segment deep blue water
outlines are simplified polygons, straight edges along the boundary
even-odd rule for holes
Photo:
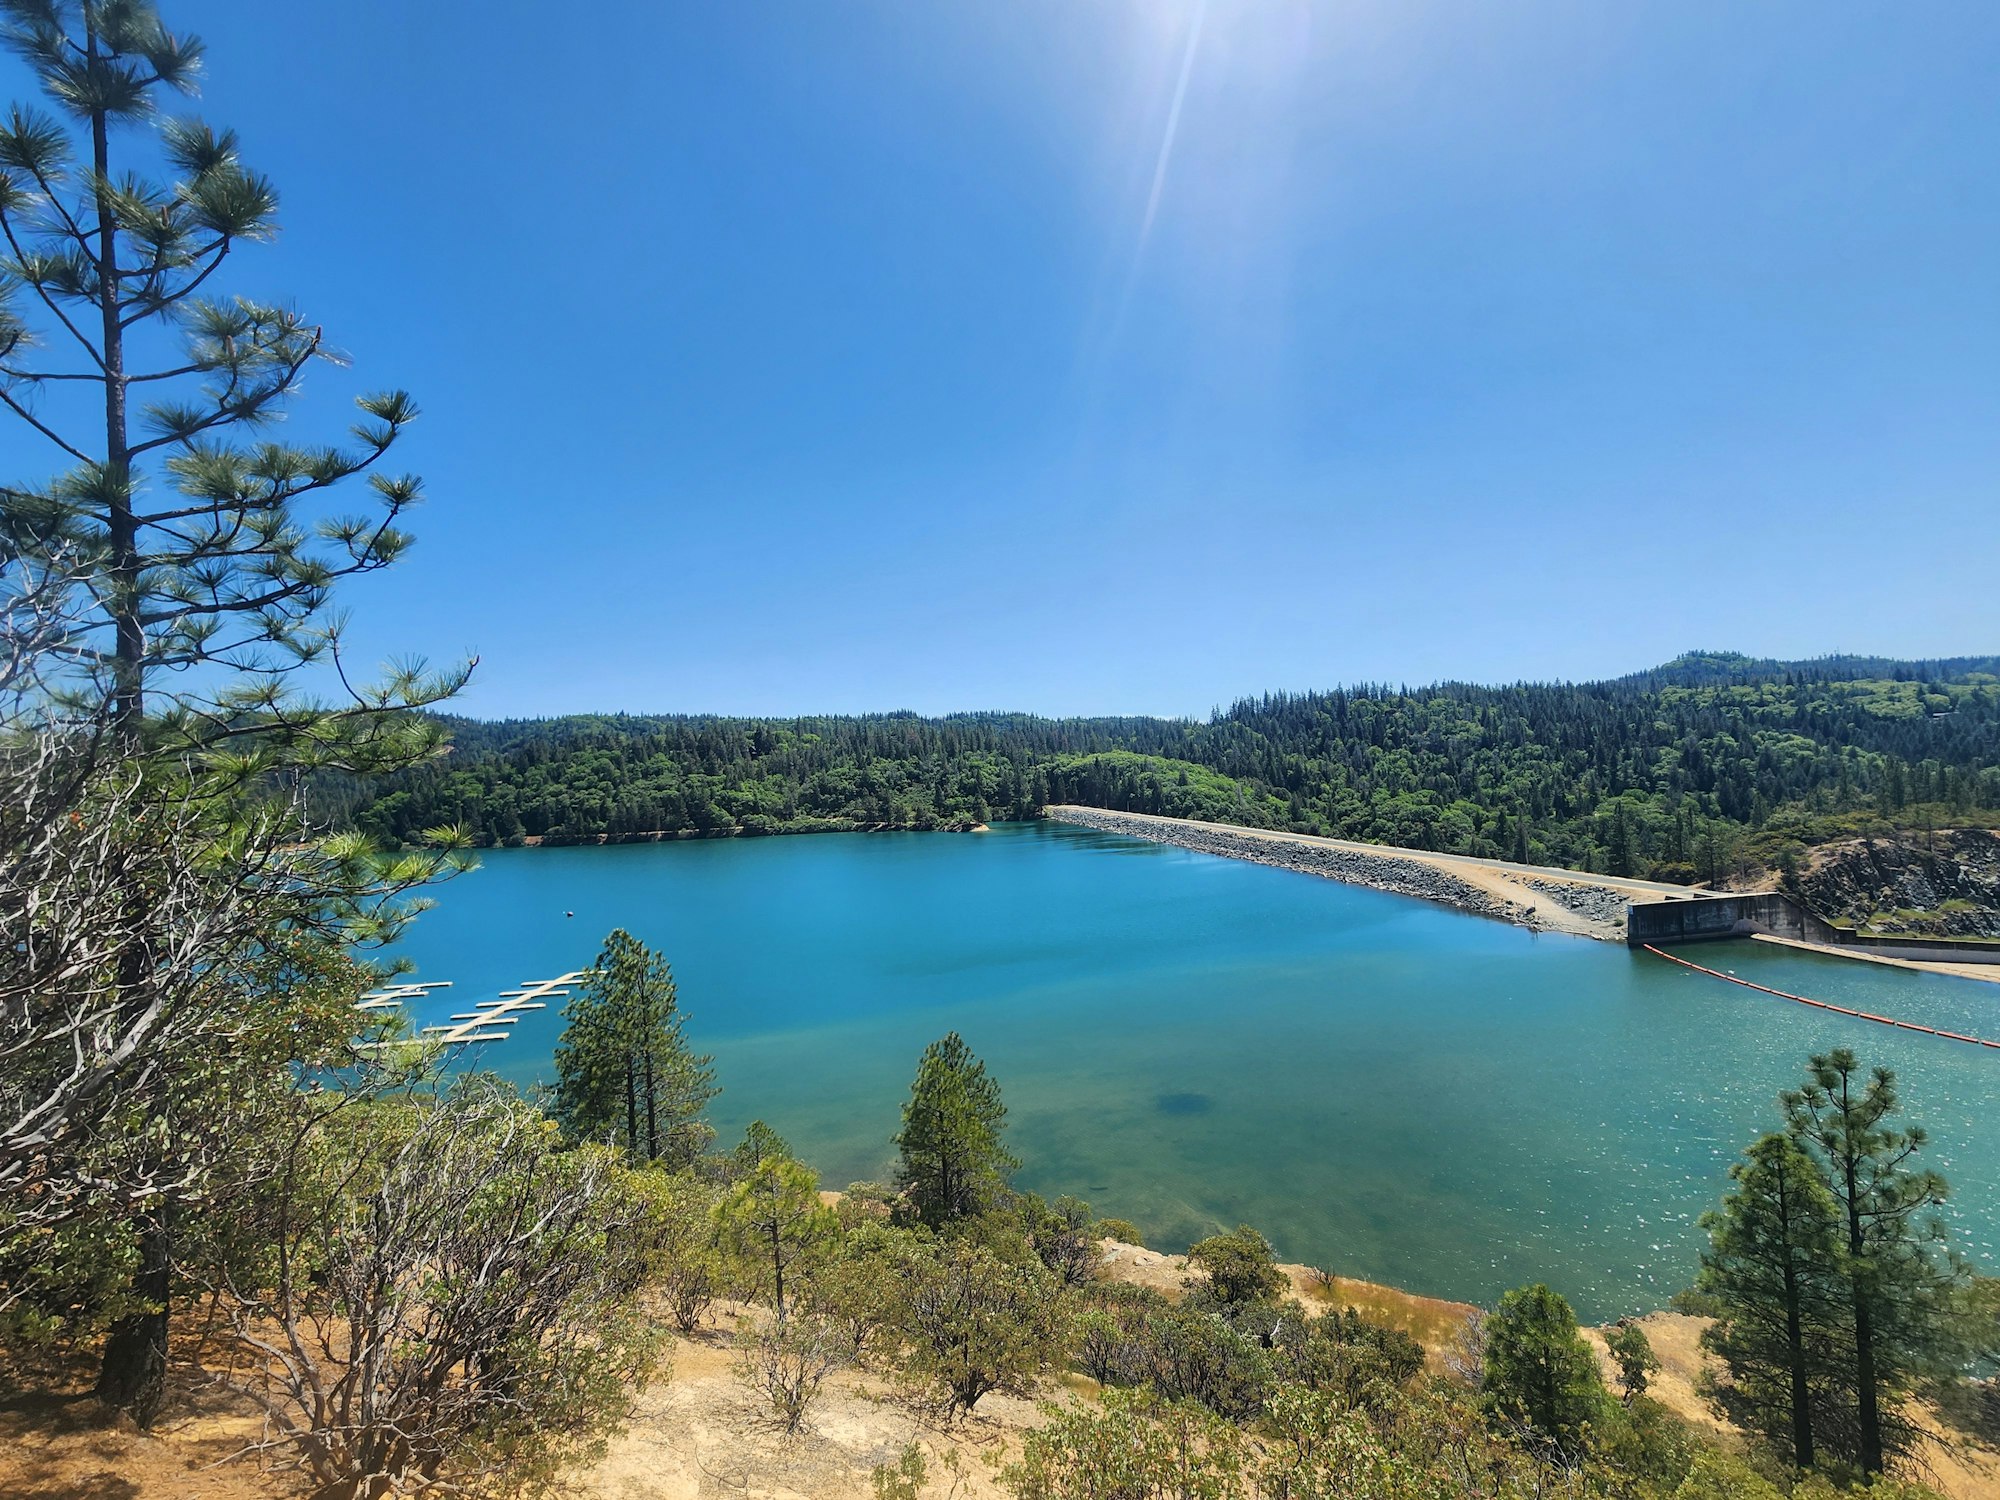
[[[1523,1281],[1548,1280],[1594,1319],[1657,1307],[1693,1274],[1699,1214],[1719,1197],[1733,1155],[1776,1119],[1776,1093],[1796,1083],[1808,1053],[1844,1044],[1900,1073],[1909,1116],[1932,1132],[1932,1161],[1952,1179],[1961,1248],[1991,1257],[2000,1173],[2000,1054],[1823,1014],[1602,943],[1525,931],[1408,898],[1061,825],[1017,823],[980,835],[839,835],[487,853],[482,869],[446,886],[403,944],[425,977],[455,981],[425,1020],[520,983],[588,965],[607,931],[620,924],[671,956],[691,1039],[714,1055],[723,1090],[712,1119],[726,1137],[761,1115],[834,1185],[889,1176],[898,1108],[923,1045],[956,1028],[1002,1082],[1023,1186],[1087,1197],[1100,1213],[1133,1219],[1160,1249],[1245,1220],[1269,1233],[1283,1256],[1427,1293],[1485,1302]],[[2000,988],[1745,943],[1707,945],[1689,955],[1782,989],[1979,1034],[2000,1036]],[[559,1018],[550,1010],[477,1060],[523,1082],[546,1077]]]

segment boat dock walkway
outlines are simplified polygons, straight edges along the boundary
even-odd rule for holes
[[[578,970],[551,979],[526,982],[521,988],[502,991],[498,997],[477,1002],[468,1011],[452,1014],[445,1022],[422,1027],[418,1035],[449,1045],[473,1044],[505,1040],[511,1034],[506,1028],[515,1025],[523,1014],[548,1008],[549,1002],[569,997],[569,986],[588,980],[591,970]],[[425,999],[432,990],[452,987],[449,980],[414,983],[392,983],[362,995],[356,1007],[363,1012],[399,1008],[411,1001]],[[380,1042],[363,1044],[372,1047],[389,1045]]]

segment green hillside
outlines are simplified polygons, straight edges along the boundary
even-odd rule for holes
[[[890,828],[953,829],[1071,802],[1673,879],[1714,878],[1740,862],[1787,867],[1799,848],[1854,833],[2000,819],[2000,657],[1911,662],[1845,657],[1789,663],[1694,652],[1658,669],[1603,683],[1356,688],[1245,699],[1203,721],[1144,718],[1049,719],[1005,712],[924,718],[907,713],[786,719],[618,715],[450,724],[455,746],[447,758],[378,783],[324,789],[328,810],[392,844],[441,824],[464,824],[484,844]]]

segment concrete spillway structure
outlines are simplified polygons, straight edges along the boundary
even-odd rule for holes
[[[1665,943],[1683,943],[1763,934],[1816,942],[1838,942],[1841,936],[1786,895],[1774,892],[1742,894],[1696,894],[1663,900],[1631,903],[1627,909],[1627,943],[1634,947]]]
[[[1960,939],[1861,934],[1831,925],[1782,892],[1720,894],[1697,893],[1629,904],[1626,913],[1627,945],[1637,948],[1762,935],[1790,939],[1863,954],[1931,962],[2000,964],[2000,945]]]

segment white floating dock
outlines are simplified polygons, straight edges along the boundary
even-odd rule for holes
[[[431,981],[427,982],[399,982],[386,985],[379,989],[365,993],[359,999],[355,1009],[367,1011],[397,1008],[411,1000],[423,998],[429,991],[451,987],[451,981]]]
[[[499,1028],[514,1025],[523,1013],[546,1009],[551,1000],[567,998],[570,992],[566,987],[588,978],[588,971],[573,971],[552,979],[526,983],[522,988],[504,991],[495,999],[477,1002],[470,1011],[452,1014],[446,1023],[424,1027],[420,1034],[452,1045],[504,1040],[510,1033]]]

